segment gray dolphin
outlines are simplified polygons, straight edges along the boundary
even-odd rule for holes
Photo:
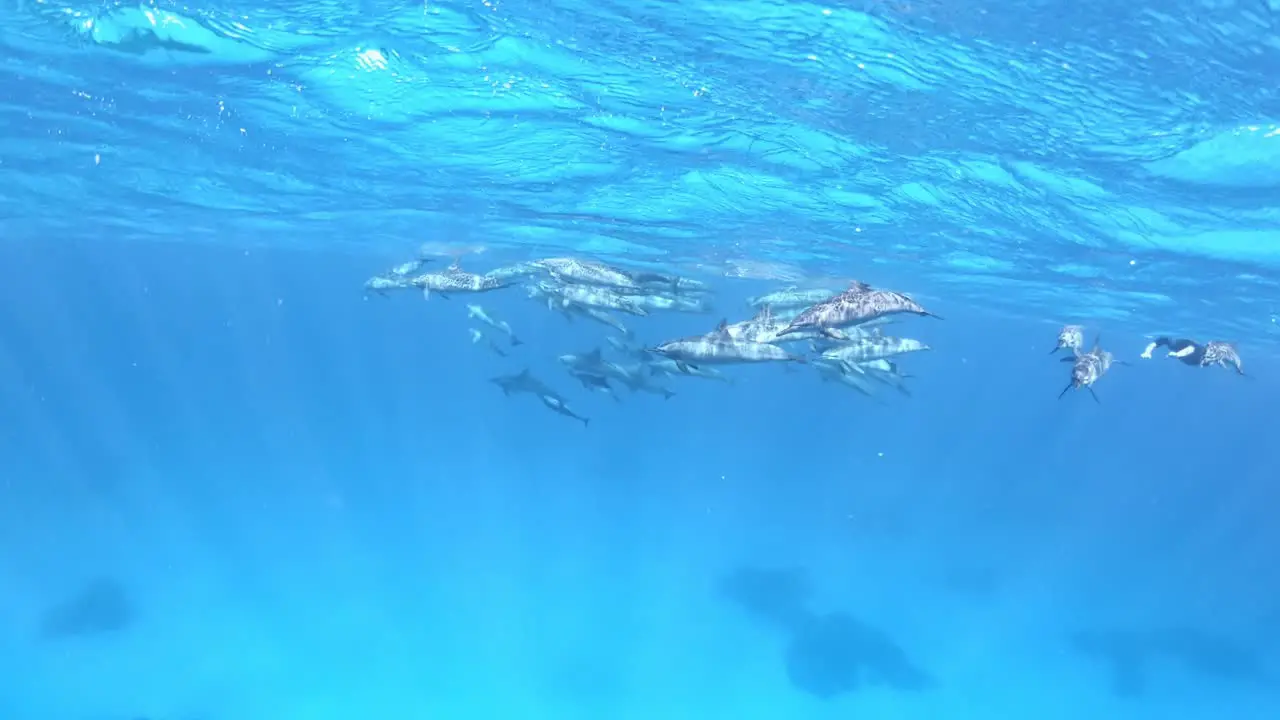
[[[526,368],[517,374],[492,378],[490,381],[499,386],[506,396],[524,393],[542,396],[560,397],[556,392],[542,381],[532,375],[530,370]]]

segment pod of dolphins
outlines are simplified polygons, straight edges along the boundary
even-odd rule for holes
[[[419,290],[426,299],[482,294],[523,285],[528,297],[570,321],[580,318],[604,325],[617,333],[605,339],[618,358],[612,361],[598,348],[586,353],[561,355],[558,359],[569,375],[587,389],[619,399],[618,390],[656,394],[668,399],[675,394],[659,383],[666,377],[695,377],[733,383],[720,369],[725,366],[766,363],[812,365],[824,381],[842,384],[872,398],[879,384],[910,396],[905,382],[910,376],[900,371],[896,357],[930,349],[920,340],[883,334],[883,326],[902,315],[938,317],[904,294],[855,281],[841,291],[789,288],[747,300],[754,313],[749,319],[730,323],[727,319],[703,334],[672,339],[647,348],[633,344],[634,334],[622,316],[641,318],[658,312],[711,313],[712,309],[706,284],[694,279],[650,271],[625,269],[597,261],[572,258],[546,258],[475,273],[463,269],[458,261],[441,270],[428,269],[429,259],[419,257],[368,279],[365,290],[381,295],[400,290]],[[590,419],[576,412],[562,394],[527,370],[491,379],[506,395],[531,394],[549,410],[589,425]],[[511,348],[523,344],[509,323],[493,317],[480,304],[467,304],[467,317],[475,323],[469,331],[473,343],[482,343],[498,356],[508,357]]]
[[[560,363],[584,388],[619,400],[618,389],[672,397],[675,393],[658,383],[665,377],[692,377],[732,382],[719,368],[724,366],[766,363],[813,366],[823,381],[838,383],[874,399],[879,384],[910,396],[898,358],[931,348],[917,339],[884,334],[884,326],[906,315],[940,318],[903,293],[855,281],[839,291],[790,287],[747,300],[754,314],[741,322],[721,321],[713,330],[697,335],[672,339],[647,348],[633,344],[634,334],[622,317],[641,318],[659,312],[712,313],[708,287],[698,280],[660,272],[622,268],[599,261],[565,257],[544,258],[476,273],[462,269],[458,261],[441,270],[427,270],[430,260],[424,257],[407,262],[368,279],[365,290],[383,295],[396,290],[420,290],[425,299],[482,294],[523,285],[528,297],[568,320],[583,319],[606,326],[617,333],[605,340],[620,359],[608,360],[599,348],[586,353],[559,355]],[[1082,325],[1065,325],[1052,352],[1067,350],[1072,353],[1061,360],[1071,363],[1070,380],[1057,397],[1061,398],[1072,390],[1086,390],[1100,403],[1094,386],[1116,365],[1129,365],[1101,347],[1100,338],[1086,351]],[[1198,366],[1231,366],[1243,375],[1240,357],[1233,344],[1216,340],[1202,345],[1189,340],[1159,338],[1141,355],[1148,359],[1156,346],[1168,346],[1170,356]],[[531,394],[552,411],[589,425],[589,419],[577,413],[564,396],[527,370],[491,379],[506,395]],[[506,358],[511,348],[523,344],[508,322],[494,318],[480,304],[466,304],[471,340]]]

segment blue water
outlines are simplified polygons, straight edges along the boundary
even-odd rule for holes
[[[1280,282],[1280,6],[1273,0],[1180,2],[618,2],[108,3],[2,0],[0,33],[0,720],[734,719],[1257,720],[1280,717],[1280,593],[1274,429]],[[608,327],[550,312],[518,286],[474,297],[364,292],[367,278],[419,255],[479,273],[546,256],[573,256],[705,281],[715,311],[625,318],[646,347],[752,316],[746,298],[793,285],[842,289],[852,278],[908,293],[945,319],[909,318],[888,326],[933,347],[902,359],[911,397],[882,386],[872,399],[793,366],[724,367],[732,382],[660,377],[673,396],[620,390],[618,401],[582,388],[556,358],[605,346]],[[1062,323],[1080,322],[1121,360],[1095,387],[1056,398],[1070,374],[1049,352]],[[1237,343],[1249,376],[1138,355],[1156,333]],[[563,394],[588,427],[489,382],[527,367]],[[466,303],[478,302],[521,335],[519,348],[469,342]],[[814,676],[837,682],[852,665],[857,686],[816,693]],[[913,683],[884,670],[895,657],[920,671]],[[859,622],[861,642],[851,641],[832,617]]]

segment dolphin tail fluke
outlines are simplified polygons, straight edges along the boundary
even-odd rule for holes
[[[517,337],[513,335],[510,339],[510,344],[513,346],[519,346],[525,343]]]
[[[589,418],[584,417],[580,419],[583,421],[584,428],[589,427],[589,422],[590,422]]]
[[[669,400],[674,397],[676,393],[668,389],[664,389],[663,394],[664,400]]]
[[[913,396],[910,390],[903,385],[899,384],[894,387],[904,396],[908,398],[912,398]]]

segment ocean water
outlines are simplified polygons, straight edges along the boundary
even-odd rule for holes
[[[1280,6],[1273,0],[1143,2],[729,1],[130,2],[0,1],[0,720],[835,720],[1204,720],[1280,718],[1280,594],[1276,424],[1280,286]],[[857,389],[825,381],[807,341],[785,346],[807,361],[719,367],[726,380],[651,373],[656,353],[627,354],[754,317],[747,299],[789,287],[842,291],[854,280],[908,294],[940,317],[895,316],[882,332],[927,343]],[[705,283],[697,295],[660,281],[647,294],[696,302],[700,311],[609,315],[634,333],[620,351],[612,328],[529,293],[545,272],[480,295],[366,290],[366,280],[420,257],[423,273],[490,272],[554,256]],[[1062,393],[1071,373],[1053,344],[1061,325],[1080,322],[1118,361],[1093,387]],[[1236,343],[1247,375],[1139,353],[1158,334]],[[593,351],[640,371],[607,396],[572,378],[558,356]],[[526,370],[560,395],[582,423],[492,381]],[[468,315],[475,302],[519,336],[519,346]]]

